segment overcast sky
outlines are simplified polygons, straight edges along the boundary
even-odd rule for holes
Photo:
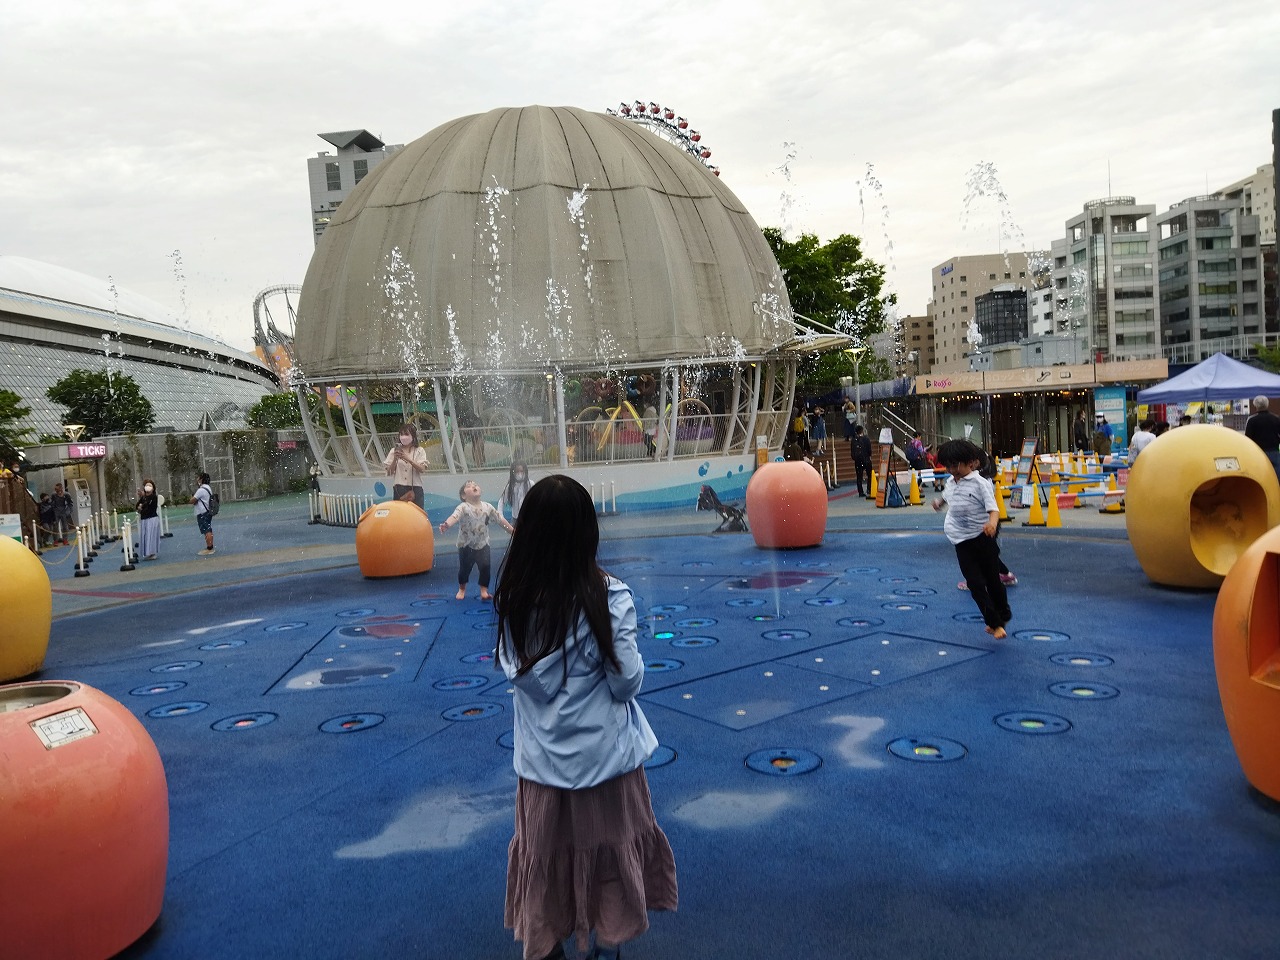
[[[250,350],[253,298],[268,285],[302,282],[312,250],[306,159],[327,147],[318,132],[366,128],[388,143],[408,143],[454,117],[533,103],[601,110],[638,99],[670,106],[701,130],[725,181],[762,225],[815,233],[824,241],[845,232],[864,237],[864,252],[886,264],[903,313],[924,313],[932,267],[953,256],[1047,247],[1088,199],[1125,194],[1159,208],[1238,180],[1271,160],[1271,110],[1280,107],[1280,4],[1261,0],[1106,0],[916,3],[815,0],[703,2],[535,0],[516,2],[222,0],[207,4],[113,0],[13,2],[0,4],[0,252],[58,264],[158,300],[190,327]],[[1007,197],[968,196],[975,171]]]

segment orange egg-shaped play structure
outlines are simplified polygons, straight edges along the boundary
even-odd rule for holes
[[[50,581],[41,560],[20,542],[9,538],[0,538],[0,609],[3,622],[0,626],[0,682],[18,679],[34,673],[42,667],[47,650],[52,618],[52,597]]]
[[[816,470],[804,461],[769,462],[757,469],[749,482],[746,493],[746,508],[749,527],[757,546],[770,549],[808,547],[820,544],[824,536],[828,511],[828,499],[826,485]]]
[[[1247,781],[1264,794],[1280,802],[1280,527],[1263,535],[1244,552],[1226,576],[1219,591],[1213,618],[1213,649],[1219,692],[1229,733]]]
[[[413,503],[395,500],[374,505],[359,518],[356,533],[356,547],[358,563],[362,575],[369,578],[396,577],[423,573],[432,570],[434,555],[434,532],[427,514]]]
[[[1127,532],[1138,561],[1152,582],[1173,586],[1216,588],[1239,557],[1260,535],[1280,522],[1280,485],[1270,461],[1256,444],[1237,431],[1214,425],[1189,425],[1168,432],[1145,447],[1129,472],[1124,498]]]
[[[0,905],[0,957],[98,960],[115,955],[140,937],[158,919],[163,901],[168,857],[169,811],[165,772],[152,738],[126,707],[96,689],[73,681],[41,681],[0,686]]]

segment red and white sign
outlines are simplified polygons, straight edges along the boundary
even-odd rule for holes
[[[107,457],[107,445],[103,443],[68,443],[67,448],[67,459],[100,459]]]

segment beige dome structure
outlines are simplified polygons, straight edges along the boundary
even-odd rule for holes
[[[447,474],[505,467],[515,456],[558,467],[712,454],[753,456],[758,433],[779,447],[793,388],[796,348],[814,349],[812,338],[798,340],[782,276],[759,227],[733,193],[700,161],[635,122],[574,108],[532,106],[463,117],[438,127],[375,167],[334,214],[308,269],[299,303],[295,349],[299,388],[342,386],[350,402],[340,412],[325,408],[311,415],[312,443],[328,475],[383,476],[382,459],[402,417],[416,420],[433,469]]]

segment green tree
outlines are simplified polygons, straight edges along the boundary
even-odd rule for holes
[[[256,429],[281,429],[298,428],[302,426],[301,413],[296,395],[290,393],[266,394],[249,410],[246,416],[246,423],[248,427]]]
[[[151,403],[143,396],[137,383],[126,374],[76,368],[46,391],[50,400],[66,409],[66,421],[85,425],[86,436],[92,438],[114,432],[143,433],[149,431],[154,421],[154,414]]]
[[[1280,344],[1272,346],[1260,346],[1256,354],[1266,370],[1275,373],[1280,373]]]
[[[851,337],[857,347],[865,346],[871,337],[883,331],[891,306],[896,303],[896,295],[883,293],[885,267],[862,255],[860,239],[845,233],[823,245],[815,234],[805,234],[789,242],[777,228],[769,227],[762,230],[782,270],[792,310]],[[841,376],[854,376],[854,356],[846,352],[832,352],[805,359],[798,372],[803,384],[827,388],[835,385]],[[858,355],[858,377],[864,383],[887,379],[890,374],[888,362],[863,349]],[[796,321],[802,328],[807,324],[799,316]]]
[[[0,455],[6,465],[16,457],[21,446],[29,441],[30,433],[29,429],[20,426],[19,422],[31,412],[29,407],[24,406],[19,395],[6,389],[0,389]]]

